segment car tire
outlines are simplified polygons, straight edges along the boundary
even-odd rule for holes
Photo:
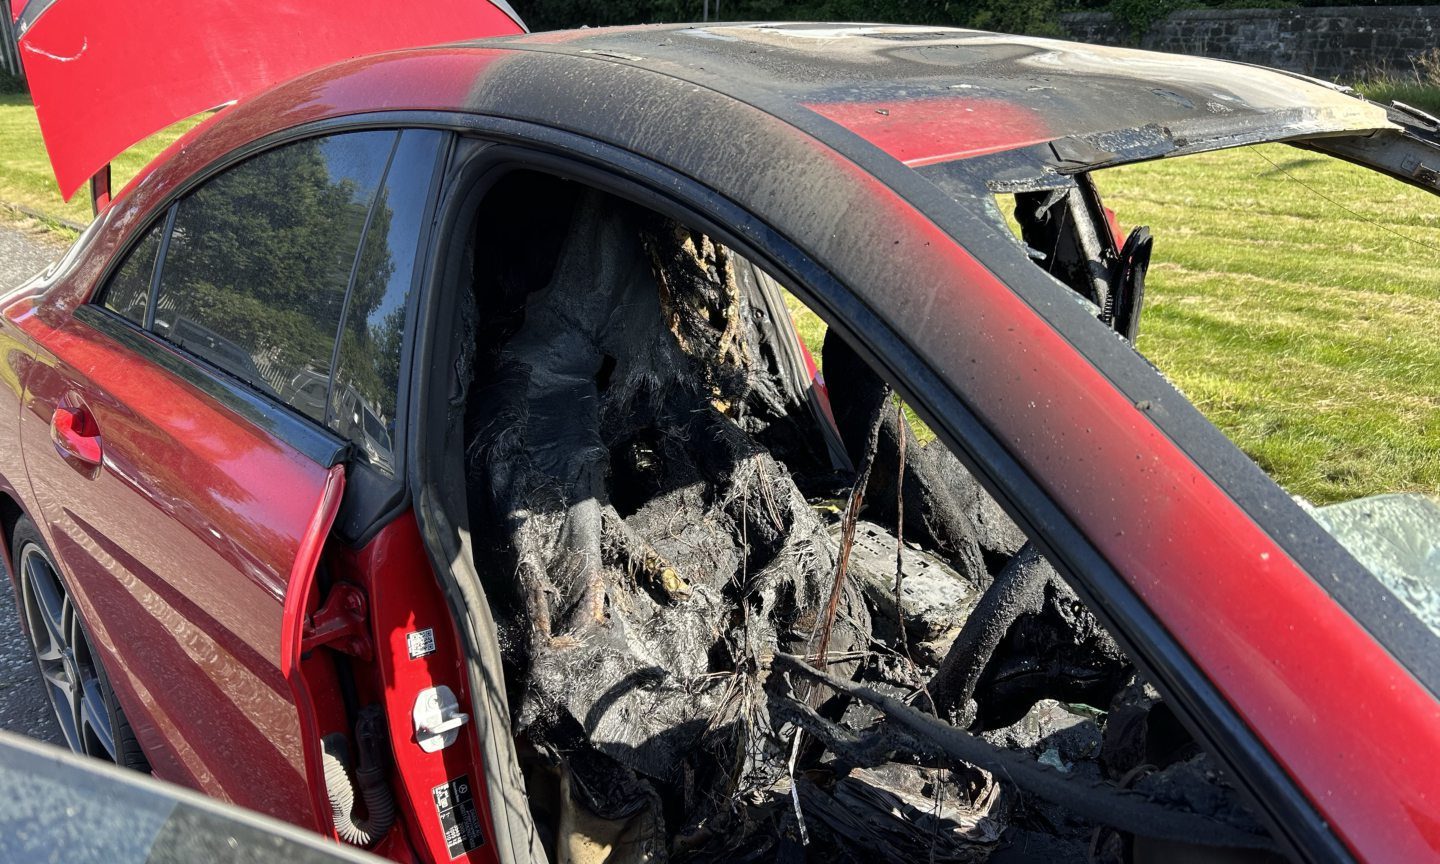
[[[98,655],[93,651],[87,630],[48,549],[33,522],[26,517],[19,518],[12,537],[13,565],[17,583],[19,612],[29,640],[42,683],[57,718],[65,742],[73,751],[149,773],[150,767],[116,697]]]

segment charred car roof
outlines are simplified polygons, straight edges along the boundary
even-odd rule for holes
[[[857,135],[909,166],[917,167],[1048,143],[1054,164],[1077,168],[1280,139],[1393,128],[1384,109],[1323,82],[1273,70],[1229,62],[978,31],[877,25],[746,24],[707,26],[656,26],[540,34],[488,41],[487,45],[603,58],[687,80],[727,94],[785,119],[833,145],[846,132]]]
[[[185,174],[247,142],[301,123],[380,111],[447,111],[503,116],[584,134],[654,158],[705,149],[695,140],[723,127],[732,153],[814,154],[775,124],[745,113],[756,110],[851,160],[884,182],[895,162],[929,175],[964,173],[995,188],[1045,185],[1035,181],[1114,164],[1261,142],[1331,137],[1355,142],[1375,133],[1394,136],[1401,128],[1387,109],[1312,78],[1237,63],[970,30],[882,25],[791,24],[663,25],[561,31],[493,38],[376,54],[327,66],[244,100],[220,114],[233,118],[208,137],[205,123],[175,145],[178,173]],[[690,114],[688,124],[672,123],[676,111]]]
[[[1128,632],[1145,632],[1174,664],[1194,655],[1236,707],[1208,691],[1188,707],[1216,729],[1251,721],[1280,764],[1326,796],[1326,807],[1400,839],[1422,840],[1411,802],[1425,802],[1430,778],[1366,754],[1378,749],[1376,722],[1423,741],[1440,679],[1435,642],[1308,516],[1141,358],[1029,258],[1005,225],[981,212],[983,185],[965,200],[924,173],[1018,154],[1029,169],[1055,172],[1264,140],[1347,142],[1403,136],[1383,109],[1314,82],[1230,64],[963,31],[908,28],[746,25],[691,28],[674,26],[543,34],[372,55],[325,68],[247,100],[179,141],[102,217],[60,268],[79,271],[51,309],[72,308],[161,209],[225,166],[289,139],[356,128],[431,125],[477,133],[477,148],[516,143],[531,166],[558,152],[564,172],[601,164],[607,177],[639,178],[645,192],[715,217],[721,237],[795,282],[819,313],[904,384],[903,394],[961,456],[995,466],[992,491],[1070,572],[1080,573]],[[1266,609],[1247,601],[1259,593],[1283,607],[1314,609],[1314,642],[1262,654],[1254,643],[1209,635],[1267,631]],[[1338,728],[1350,763],[1379,774],[1386,797],[1359,783],[1331,783],[1313,754],[1334,748]],[[1331,726],[1294,724],[1268,700],[1277,682],[1330,709]],[[1377,685],[1358,701],[1341,677],[1308,674],[1314,656],[1334,656]],[[1425,685],[1383,666],[1380,642],[1345,639],[1364,623]],[[1105,463],[1067,443],[1083,430],[1113,453],[1151,455]],[[1418,159],[1392,171],[1431,171]],[[1048,394],[1040,411],[1030,393]]]

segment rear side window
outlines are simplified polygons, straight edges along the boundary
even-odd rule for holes
[[[217,177],[179,203],[161,276],[153,332],[321,423],[325,418],[325,399],[343,306],[368,216],[398,132],[359,133],[303,141],[269,151]]]
[[[156,258],[164,225],[163,219],[149,229],[143,238],[131,251],[113,276],[103,296],[102,305],[139,326],[144,326],[145,316],[153,278]]]
[[[133,248],[104,289],[99,302],[113,312],[355,443],[357,455],[383,470],[390,470],[407,311],[421,236],[444,133],[428,130],[353,132],[297,142],[265,152],[216,176],[171,207]]]

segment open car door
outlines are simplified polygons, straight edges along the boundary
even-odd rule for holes
[[[302,4],[260,3],[219,0],[179,4],[157,0],[115,3],[104,0],[11,0],[20,53],[58,185],[67,201],[88,179],[97,177],[97,209],[108,200],[108,162],[128,147],[177,121],[236,101],[286,79],[335,62],[382,51],[524,32],[524,26],[505,0],[421,0],[399,5],[381,0],[316,0]]]

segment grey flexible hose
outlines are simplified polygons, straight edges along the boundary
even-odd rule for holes
[[[363,709],[356,728],[360,764],[355,773],[355,785],[350,779],[348,746],[344,735],[336,733],[322,738],[324,780],[337,832],[341,839],[353,845],[369,847],[384,837],[395,821],[395,806],[393,796],[385,779],[384,765],[376,723],[384,720],[377,707]],[[355,815],[356,784],[367,815],[363,819]]]

